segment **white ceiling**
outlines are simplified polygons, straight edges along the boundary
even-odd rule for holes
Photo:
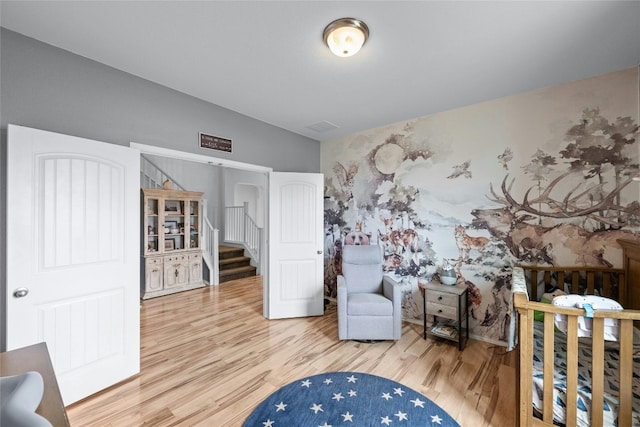
[[[640,1],[499,1],[74,1],[1,1],[1,25],[6,28],[238,112],[320,141],[404,120],[634,66],[640,64]],[[329,22],[340,17],[354,17],[366,21],[372,34],[360,53],[350,59],[333,56],[322,42],[322,31]],[[337,129],[320,132],[308,128],[323,121],[337,125]]]

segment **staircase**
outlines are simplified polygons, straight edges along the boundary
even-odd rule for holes
[[[219,281],[220,283],[256,275],[256,267],[251,265],[250,264],[251,258],[244,256],[244,249],[235,247],[219,245]]]

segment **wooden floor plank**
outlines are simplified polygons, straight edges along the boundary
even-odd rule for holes
[[[370,343],[337,340],[336,304],[332,301],[323,316],[300,319],[266,320],[262,315],[262,284],[260,276],[222,283],[219,287],[208,287],[141,301],[141,374],[68,407],[68,416],[72,426],[239,426],[260,402],[280,387],[302,377],[330,371],[358,371],[386,377],[422,393],[444,409],[464,426],[511,426],[515,417],[515,355],[491,344],[471,340],[462,353],[451,342],[422,338],[422,325],[404,323],[401,340]]]

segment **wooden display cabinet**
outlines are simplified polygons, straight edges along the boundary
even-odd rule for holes
[[[197,192],[160,189],[142,189],[143,243],[142,251],[144,271],[144,282],[141,288],[141,296],[145,299],[204,286],[202,275],[202,256],[200,232],[201,228],[201,202],[203,193]]]

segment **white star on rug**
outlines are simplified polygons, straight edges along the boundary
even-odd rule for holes
[[[385,392],[386,393],[383,393],[381,397],[386,400],[392,399],[392,397],[389,393]]]
[[[341,399],[345,399],[344,398],[341,393],[334,393],[333,396],[332,400],[335,400],[339,402]]]
[[[348,421],[353,422],[353,414],[350,414],[347,410],[347,412],[348,413],[340,415],[343,417],[343,422],[344,422]]]
[[[328,385],[332,383],[332,380],[329,378],[328,378],[324,380],[324,383]]]
[[[390,423],[393,421],[387,416],[383,417],[381,417],[381,424],[390,425]]]
[[[274,422],[269,419],[267,419],[267,421],[262,423],[264,427],[272,427]]]
[[[322,425],[317,427],[331,427],[333,426],[326,423],[328,422],[326,422]]]
[[[400,396],[401,396],[406,392],[400,388],[394,388],[394,394],[396,394]]]
[[[349,376],[351,377],[347,377],[348,383],[354,383],[358,380],[357,379],[354,375]]]
[[[357,392],[353,390],[350,390],[348,393],[350,397],[355,397],[357,396]]]
[[[311,384],[312,384],[310,380],[307,379],[307,380],[302,381],[301,384],[302,387],[306,387],[309,388]]]
[[[322,404],[316,404],[314,403],[312,407],[310,408],[316,415],[319,412],[324,412],[324,410],[322,408]]]
[[[403,413],[400,411],[397,412],[399,413],[393,414],[398,417],[399,421],[402,420],[408,420],[407,415],[406,413]]]
[[[285,404],[281,401],[279,404],[275,405],[277,409],[276,408],[276,412],[283,411],[285,411],[287,404]]]
[[[414,399],[416,400],[410,400],[410,402],[414,403],[414,407],[418,407],[419,406],[423,408],[424,408],[424,403],[426,403],[422,401],[418,398]]]
[[[431,418],[432,423],[442,424],[441,423],[442,419],[437,415],[432,415]]]

